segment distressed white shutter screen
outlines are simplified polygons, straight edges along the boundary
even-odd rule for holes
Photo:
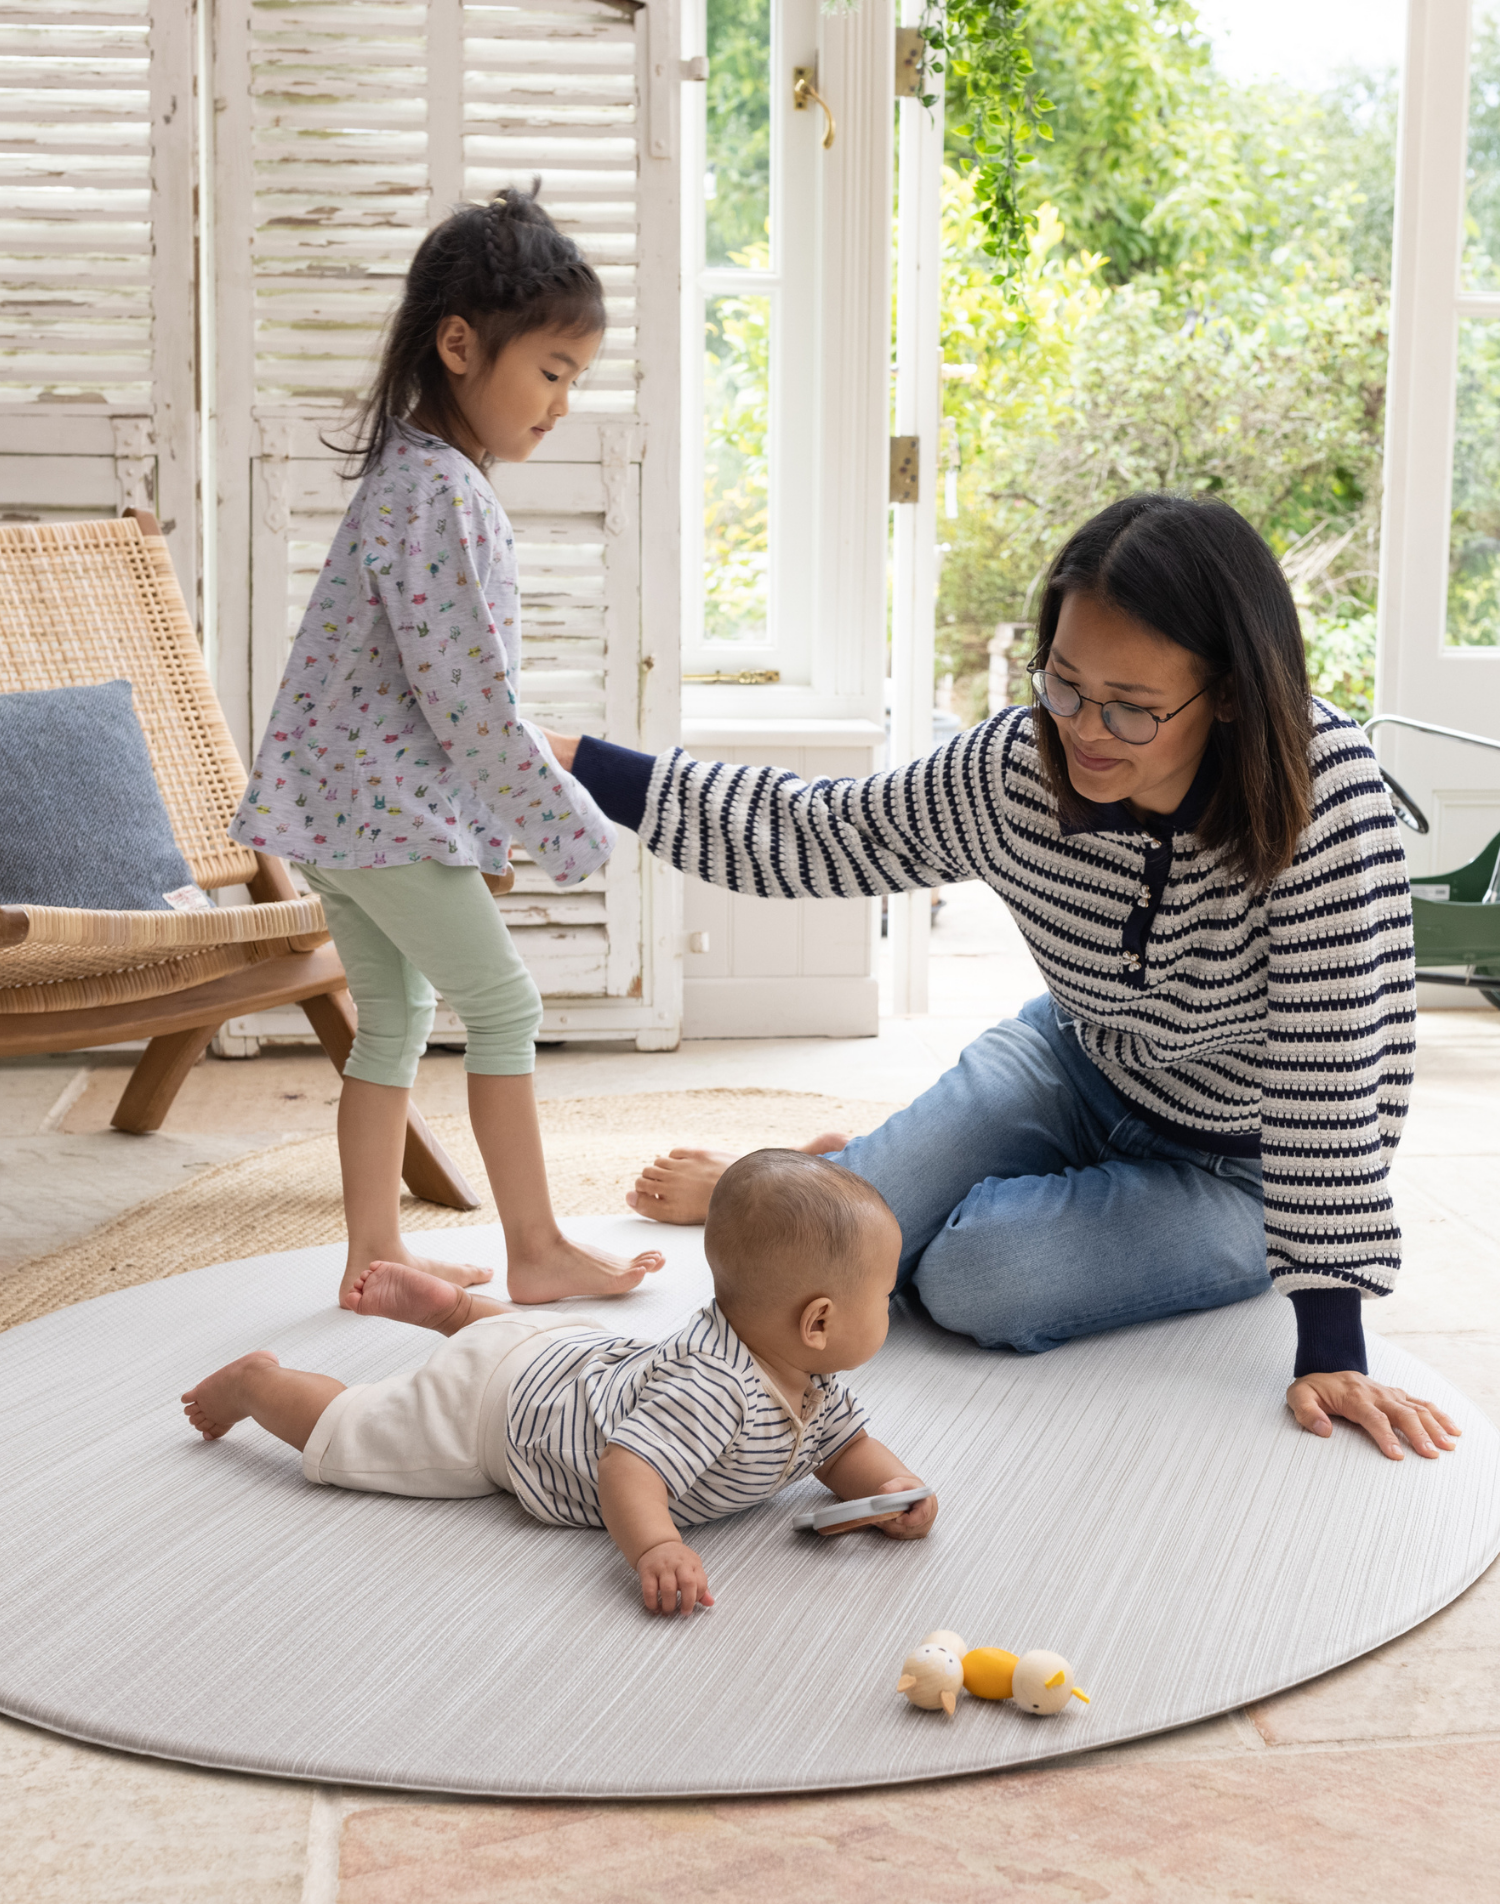
[[[221,696],[247,752],[265,723],[291,638],[350,492],[322,436],[336,441],[375,364],[381,330],[421,235],[459,199],[486,200],[501,184],[541,177],[543,202],[599,270],[610,307],[607,340],[569,419],[525,466],[497,465],[490,477],[515,527],[523,598],[523,712],[544,723],[640,745],[673,678],[655,682],[640,639],[650,586],[642,568],[643,546],[653,548],[657,597],[675,635],[677,519],[677,189],[670,162],[644,170],[646,13],[626,0],[564,0],[509,6],[430,0],[426,8],[367,0],[259,0],[222,21],[216,50],[220,548],[218,675]],[[544,1036],[630,1036],[643,1045],[676,1042],[678,965],[668,894],[628,834],[608,869],[563,895],[523,859],[503,911],[548,1002]],[[652,252],[660,262],[650,294],[641,259]],[[661,5],[657,33],[675,18],[675,5]],[[647,350],[642,305],[655,307]]]
[[[0,8],[0,518],[45,520],[112,515],[129,505],[153,507],[170,523],[173,554],[189,601],[195,600],[198,563],[196,485],[193,22],[181,0],[52,0],[51,4]]]

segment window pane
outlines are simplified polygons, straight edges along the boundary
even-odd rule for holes
[[[1446,634],[1449,645],[1494,646],[1500,639],[1500,322],[1464,318],[1459,325],[1456,417]]]
[[[768,478],[770,297],[765,295],[718,296],[707,300],[704,393],[705,442],[704,635],[708,641],[765,644],[768,639]]]
[[[707,0],[707,44],[709,63],[707,106],[705,259],[709,267],[745,262],[735,255],[766,240],[770,228],[770,0]]]
[[[1473,292],[1500,291],[1500,4],[1495,0],[1475,0],[1472,18],[1465,247],[1463,266],[1463,289]]]

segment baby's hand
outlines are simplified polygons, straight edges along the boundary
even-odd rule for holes
[[[715,1603],[708,1589],[704,1566],[697,1553],[680,1541],[666,1541],[649,1548],[639,1556],[635,1564],[642,1587],[644,1604],[649,1612],[691,1614],[697,1603],[709,1608]]]
[[[878,1531],[887,1537],[898,1540],[923,1539],[930,1530],[937,1513],[938,1503],[935,1493],[914,1504],[898,1517],[877,1524]],[[901,1492],[925,1485],[916,1476],[900,1476],[887,1481],[875,1492],[880,1493]]]

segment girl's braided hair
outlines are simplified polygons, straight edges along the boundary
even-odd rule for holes
[[[359,414],[352,445],[353,475],[362,477],[376,464],[388,440],[392,423],[418,412],[445,436],[456,430],[461,421],[435,341],[442,320],[458,314],[477,331],[483,362],[490,364],[513,339],[546,328],[577,337],[604,330],[606,322],[603,288],[593,269],[537,202],[538,179],[528,192],[517,187],[504,188],[488,205],[463,204],[426,236],[412,260],[401,304],[390,321],[377,378]]]

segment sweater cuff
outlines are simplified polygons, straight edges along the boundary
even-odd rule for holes
[[[1320,1288],[1289,1291],[1298,1323],[1298,1345],[1293,1379],[1312,1373],[1368,1372],[1362,1324],[1360,1292],[1351,1288]]]
[[[611,821],[637,832],[645,813],[648,792],[657,756],[623,747],[586,734],[580,739],[571,771]]]

